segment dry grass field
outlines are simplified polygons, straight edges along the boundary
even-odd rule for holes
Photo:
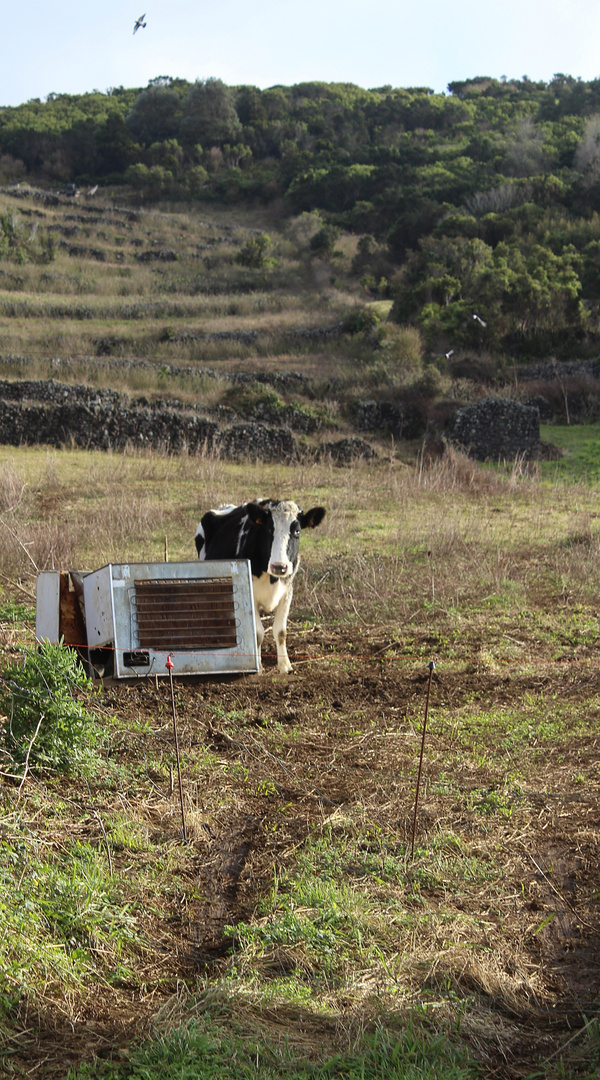
[[[288,638],[294,674],[280,677],[269,654],[265,676],[175,683],[189,843],[182,843],[168,682],[151,679],[72,691],[90,712],[89,732],[66,773],[47,767],[17,768],[5,748],[0,786],[2,900],[0,914],[2,1072],[6,1075],[98,1079],[224,1077],[356,1078],[597,1077],[600,980],[598,583],[600,540],[597,486],[519,470],[493,471],[456,455],[410,467],[393,458],[373,466],[241,466],[203,457],[2,449],[0,453],[0,625],[5,669],[33,644],[33,592],[37,568],[93,569],[109,561],[159,560],[167,536],[170,559],[192,558],[195,523],[208,506],[268,493],[328,507],[323,526],[306,536]],[[416,781],[430,662],[434,663],[414,854],[410,851]],[[10,693],[3,728],[10,723]]]
[[[361,282],[360,270],[353,262],[359,238],[343,235],[331,255],[316,255],[309,242],[321,223],[316,213],[287,218],[280,207],[244,211],[207,204],[152,207],[134,205],[129,191],[81,201],[29,189],[0,189],[0,379],[49,379],[104,388],[155,401],[169,398],[210,411],[224,405],[230,417],[288,424],[285,409],[294,406],[296,428],[310,444],[355,431],[356,402],[395,385],[408,385],[419,402],[429,402],[433,387],[453,394],[452,380],[424,370],[420,332],[383,322],[392,302],[375,299]],[[232,373],[260,379],[242,386],[231,382]]]
[[[0,210],[12,221],[19,258],[4,263],[0,276],[0,354],[25,356],[39,362],[59,356],[80,360],[111,356],[126,359],[242,367],[271,366],[322,376],[337,370],[345,355],[338,345],[295,337],[294,331],[332,326],[352,312],[360,302],[361,288],[348,274],[356,243],[347,238],[332,261],[312,257],[307,240],[319,225],[308,214],[289,223],[272,211],[243,212],[204,205],[189,211],[116,206],[110,201],[77,202],[63,198],[49,204],[26,192],[0,191]],[[249,266],[239,261],[250,242],[265,232],[271,241],[267,254]]]

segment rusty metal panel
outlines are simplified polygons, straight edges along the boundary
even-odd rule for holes
[[[82,607],[83,598],[80,575],[74,572],[60,572],[60,635],[66,645],[87,648],[87,639],[85,623]]]
[[[231,648],[237,646],[237,628],[239,624],[235,614],[233,579],[229,577],[215,579],[135,580],[135,591],[139,642],[140,646],[161,649],[177,648],[196,649]]]
[[[54,642],[63,641],[65,645],[83,648],[87,648],[87,640],[83,609],[82,574],[76,571],[43,571],[38,573],[36,584],[36,639]]]

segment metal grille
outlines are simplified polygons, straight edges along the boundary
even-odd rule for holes
[[[223,578],[138,580],[134,581],[140,647],[166,651],[172,650],[232,648],[236,646],[238,621],[235,612],[234,587],[232,577]]]

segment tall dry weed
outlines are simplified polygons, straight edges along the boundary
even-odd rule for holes
[[[10,581],[33,581],[39,571],[77,567],[77,558],[80,547],[80,533],[76,525],[50,520],[24,524],[13,520],[0,519],[0,575]]]
[[[411,606],[410,592],[407,588],[407,566],[403,555],[383,555],[375,556],[370,553],[357,553],[332,560],[327,566],[313,562],[303,564],[297,579],[295,603],[298,613],[310,616],[321,621],[326,620],[337,622],[355,618],[366,624],[371,624],[376,620],[388,621],[405,617]]]
[[[191,480],[197,489],[198,509],[203,512],[207,509],[216,507],[229,500],[221,494],[228,488],[227,471],[218,449],[212,448],[205,444],[201,449],[191,454],[181,453],[176,460],[176,475],[181,479],[187,481]]]
[[[39,570],[70,568],[75,568],[77,556],[80,546],[80,531],[76,524],[54,520],[43,522],[38,522],[28,527],[25,533],[28,537],[26,544],[29,553]]]
[[[0,466],[0,514],[12,513],[23,505],[28,489],[28,485],[21,470],[17,469],[11,461]]]
[[[496,473],[484,467],[452,446],[448,446],[440,458],[428,458],[422,453],[419,457],[416,468],[412,474],[412,481],[417,489],[430,491],[442,494],[453,492],[488,493],[497,489],[502,482]]]
[[[161,543],[154,536],[158,533],[163,534],[164,526],[164,504],[151,497],[130,492],[112,492],[104,505],[89,516],[86,525],[92,532],[94,547],[106,561],[123,561],[131,557],[131,552],[144,551],[156,558]]]

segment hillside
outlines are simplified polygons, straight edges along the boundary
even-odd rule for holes
[[[311,256],[307,241],[316,224],[300,218],[283,228],[265,213],[230,213],[209,207],[205,213],[131,209],[104,199],[75,200],[23,186],[0,193],[12,231],[12,249],[0,272],[0,374],[14,382],[3,386],[2,397],[11,401],[79,401],[86,405],[128,404],[153,409],[168,407],[221,424],[250,421],[291,429],[315,447],[352,431],[354,402],[368,391],[374,377],[369,366],[372,347],[363,333],[376,318],[375,307],[362,304],[348,272],[351,251],[332,262]],[[51,393],[47,378],[72,385],[68,393]],[[365,378],[356,382],[356,364],[365,363]],[[39,425],[32,420],[28,431],[39,433]],[[21,427],[27,440],[28,422]]]
[[[313,243],[325,229],[316,212],[284,217],[275,209],[224,208],[211,205],[136,207],[126,191],[73,198],[45,188],[21,185],[0,190],[1,216],[8,240],[0,269],[0,394],[3,404],[0,438],[9,443],[31,442],[119,448],[130,443],[174,450],[203,448],[230,456],[261,453],[271,460],[328,454],[337,459],[395,453],[411,461],[426,439],[429,450],[437,454],[458,410],[492,395],[510,399],[516,406],[535,406],[545,422],[590,422],[600,414],[600,389],[595,359],[525,363],[499,354],[457,347],[444,354],[432,352],[417,325],[394,322],[391,300],[374,299],[356,275],[364,238],[339,231],[330,252]]]
[[[600,84],[557,74],[549,83],[481,78],[452,83],[444,96],[423,88],[362,88],[348,84],[309,83],[260,91],[252,86],[229,87],[216,78],[193,84],[174,78],[155,79],[146,87],[75,96],[59,95],[0,110],[0,179],[58,185],[74,182],[88,189],[125,183],[141,205],[167,200],[193,205],[275,211],[284,220],[302,213],[319,213],[321,226],[313,232],[313,251],[331,255],[339,228],[355,237],[353,274],[364,295],[394,299],[394,319],[417,326],[430,350],[442,353],[457,347],[521,357],[592,355],[599,349],[599,142]]]

